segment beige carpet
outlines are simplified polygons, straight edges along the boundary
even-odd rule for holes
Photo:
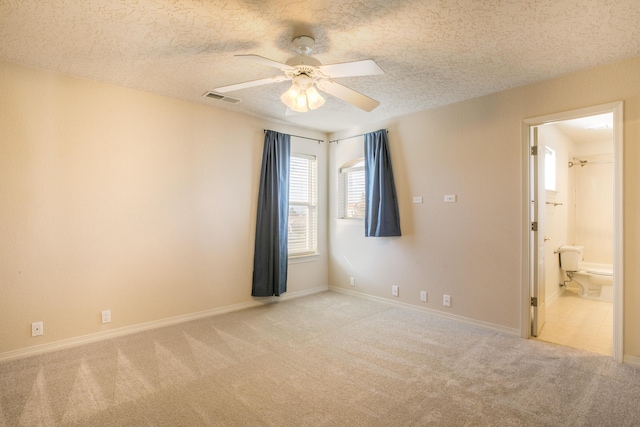
[[[480,329],[414,311],[335,292],[296,299],[11,362],[0,364],[0,426],[74,425],[85,426],[465,426],[640,426],[640,371],[634,368],[616,364],[608,357]]]

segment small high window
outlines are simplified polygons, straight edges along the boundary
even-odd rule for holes
[[[545,162],[544,166],[545,170],[545,189],[547,190],[556,191],[556,151],[545,145]]]

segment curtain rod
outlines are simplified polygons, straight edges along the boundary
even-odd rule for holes
[[[339,141],[349,139],[358,137],[366,135],[367,134],[358,134],[360,135],[356,135],[348,137],[338,139],[334,140],[330,140],[329,143],[333,143],[334,142],[339,143]],[[388,129],[385,129],[387,133],[389,132]]]
[[[291,136],[299,138],[313,141],[317,141],[319,145],[322,141],[323,143],[323,140],[317,138],[313,138],[296,135],[288,134]],[[267,131],[267,129],[263,129],[264,133],[268,132]]]

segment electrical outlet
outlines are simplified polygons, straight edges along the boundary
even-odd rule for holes
[[[351,286],[355,286],[355,278],[352,276],[351,275],[349,283],[350,285]]]
[[[443,295],[443,306],[450,307],[451,307],[451,296],[449,295]]]
[[[111,321],[111,314],[110,310],[106,310],[101,312],[102,322],[103,324],[112,322]]]
[[[454,195],[445,195],[444,198],[444,202],[447,203],[456,203],[457,201],[457,195],[453,194]]]
[[[392,296],[397,296],[395,297],[399,296],[399,287],[397,286],[392,286]]]
[[[421,291],[420,294],[420,301],[423,302],[427,302],[427,292],[425,291]]]
[[[32,323],[32,337],[40,336],[43,335],[43,322],[36,322]]]

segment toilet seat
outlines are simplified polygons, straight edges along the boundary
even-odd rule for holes
[[[580,270],[585,272],[585,273],[598,275],[611,277],[614,275],[611,271],[603,269],[591,268],[582,270]]]

